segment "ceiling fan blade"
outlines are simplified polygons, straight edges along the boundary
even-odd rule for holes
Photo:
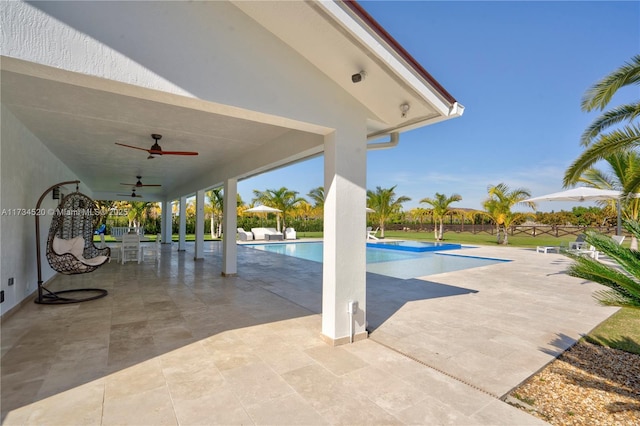
[[[150,150],[138,147],[125,144],[121,143],[115,142],[116,145],[118,145],[130,148],[141,150],[146,152],[150,152]]]
[[[138,188],[139,187],[160,187],[163,185],[159,184],[143,184],[137,185],[139,184],[119,183],[122,185],[124,185]]]
[[[166,155],[174,155],[191,156],[195,156],[200,154],[198,152],[180,151],[164,151],[156,152],[150,151],[149,150],[150,154],[161,155],[159,154]]]

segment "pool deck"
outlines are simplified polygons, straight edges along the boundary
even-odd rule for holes
[[[165,245],[160,262],[109,264],[90,274],[56,278],[54,287],[101,287],[110,291],[105,299],[64,306],[46,306],[29,303],[2,323],[2,424],[120,424],[143,425],[180,424],[458,424],[488,425],[545,424],[499,399],[617,310],[598,305],[590,295],[601,286],[567,276],[563,271],[570,262],[565,256],[507,247],[480,247],[461,250],[467,255],[508,259],[512,262],[406,280],[367,273],[367,316],[371,333],[368,340],[333,348],[325,344],[320,337],[321,265],[314,262],[238,247],[239,271],[238,277],[220,277],[221,246],[215,242],[205,244],[205,260],[194,262],[192,245],[183,253]]]

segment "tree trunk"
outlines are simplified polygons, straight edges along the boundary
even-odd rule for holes
[[[443,222],[444,221],[440,220],[440,226],[439,230],[438,241],[442,241],[443,239]]]
[[[438,223],[436,222],[434,222],[434,237],[436,241],[439,239],[438,236]]]

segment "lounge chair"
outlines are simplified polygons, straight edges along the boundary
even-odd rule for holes
[[[623,241],[624,241],[625,237],[624,235],[614,235],[610,237],[619,244],[617,245],[622,245]]]
[[[250,241],[254,239],[254,236],[252,232],[245,231],[243,228],[237,228],[238,239],[241,241]]]
[[[579,234],[574,242],[569,242],[568,251],[575,252],[586,248],[586,244],[584,240],[585,236],[584,234]],[[567,250],[567,246],[563,247],[562,245],[559,246],[537,246],[536,251],[538,253],[545,253],[543,254],[552,253],[559,253],[563,250]]]
[[[379,227],[374,231],[372,231],[372,227],[368,227],[366,228],[367,234],[367,240],[371,239],[372,240],[379,240],[379,239],[376,235],[379,229]]]

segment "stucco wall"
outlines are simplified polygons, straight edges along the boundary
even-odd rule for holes
[[[334,128],[337,121],[355,110],[364,110],[363,106],[295,51],[229,2],[215,1],[211,2],[39,2],[32,4],[17,2],[7,2],[1,16],[2,54],[25,60],[107,79],[196,98]]]
[[[13,209],[35,209],[37,200],[46,189],[55,183],[77,179],[71,171],[56,157],[5,107],[1,105],[0,144],[0,210],[2,214],[0,221],[0,257],[1,261],[0,286],[5,292],[5,301],[0,306],[0,314],[5,313],[37,289],[35,226],[35,217]],[[43,281],[49,280],[56,273],[50,268],[44,255],[45,245],[51,219],[50,215],[40,216]],[[44,199],[41,207],[46,210],[57,207],[57,202],[49,195]],[[8,287],[8,281],[10,277],[14,277],[14,286]],[[67,193],[74,189],[69,187]]]

